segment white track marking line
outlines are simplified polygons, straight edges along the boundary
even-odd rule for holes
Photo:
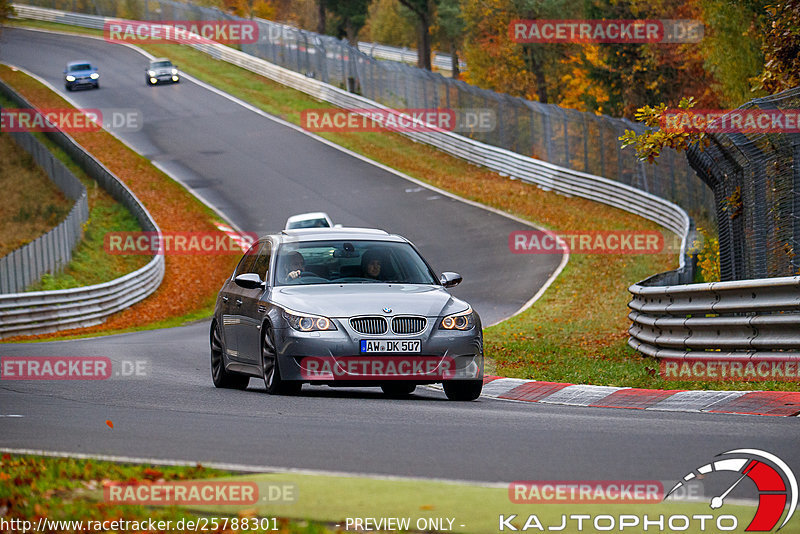
[[[400,171],[387,166],[325,139],[294,124],[272,115],[240,99],[187,74],[182,72],[181,77],[251,111],[277,123],[295,130],[317,141],[399,177],[403,179],[447,197],[490,212],[541,231],[548,230],[529,221],[484,204],[464,198],[412,177]],[[561,262],[539,290],[515,312],[511,315],[497,322],[487,325],[489,327],[515,316],[530,308],[546,291],[566,266],[569,260],[569,251],[564,251]],[[153,162],[158,168],[193,194],[219,214],[223,213],[212,206],[189,186]],[[106,41],[103,38],[49,30],[32,29],[32,31],[92,39]],[[130,43],[122,43],[126,46],[151,59],[155,57]],[[226,221],[235,228],[229,218],[225,217]]]

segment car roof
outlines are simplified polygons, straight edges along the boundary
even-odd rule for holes
[[[86,64],[90,66],[91,67],[92,66],[92,62],[87,60],[82,60],[78,61],[74,61],[67,63],[67,67],[74,66],[72,65]]]
[[[308,213],[304,213],[291,216],[287,219],[287,223],[303,220],[323,219],[330,220],[330,217],[324,212],[312,212]]]
[[[339,240],[374,240],[392,242],[407,242],[407,240],[401,236],[394,234],[390,234],[384,230],[369,228],[334,227],[330,228],[316,228],[284,230],[278,235],[281,242],[297,242]]]
[[[170,62],[171,64],[171,62],[168,58],[162,57],[158,58],[154,58],[150,60],[150,63],[165,61]]]

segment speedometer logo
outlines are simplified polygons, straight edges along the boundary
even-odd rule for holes
[[[750,479],[756,486],[758,493],[758,507],[754,517],[746,529],[749,532],[762,532],[771,531],[779,523],[788,502],[788,510],[778,530],[785,526],[796,510],[798,499],[798,483],[792,471],[785,462],[773,454],[757,449],[736,449],[716,455],[725,457],[699,467],[686,475],[665,495],[668,497],[679,488],[693,479],[704,478],[718,472],[732,472],[740,474],[733,483],[722,492],[712,498],[709,504],[712,509],[717,509],[723,506],[726,499],[740,484],[746,478]]]

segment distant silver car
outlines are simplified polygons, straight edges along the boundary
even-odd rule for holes
[[[322,228],[288,231],[263,237],[250,248],[219,292],[210,332],[212,382],[217,387],[246,389],[250,377],[261,377],[270,394],[291,394],[299,392],[303,383],[337,386],[379,386],[390,396],[407,396],[420,384],[441,383],[449,400],[474,400],[481,394],[483,373],[483,340],[480,317],[469,305],[445,291],[463,280],[457,273],[447,272],[438,277],[411,242],[402,237],[374,229]]]
[[[145,79],[148,86],[153,86],[159,83],[180,83],[180,76],[177,66],[173,65],[169,59],[165,58],[157,58],[150,61],[146,71]]]
[[[288,218],[285,226],[285,230],[296,229],[311,228],[332,227],[334,226],[332,221],[326,212],[309,212],[311,213],[306,213],[294,215]]]

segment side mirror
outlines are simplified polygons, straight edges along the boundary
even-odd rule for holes
[[[255,289],[260,288],[265,286],[265,283],[261,279],[259,275],[255,273],[245,273],[237,276],[233,281],[238,285],[246,289]]]
[[[440,279],[441,284],[446,288],[450,288],[456,286],[461,283],[463,279],[461,275],[455,272],[443,272]]]

